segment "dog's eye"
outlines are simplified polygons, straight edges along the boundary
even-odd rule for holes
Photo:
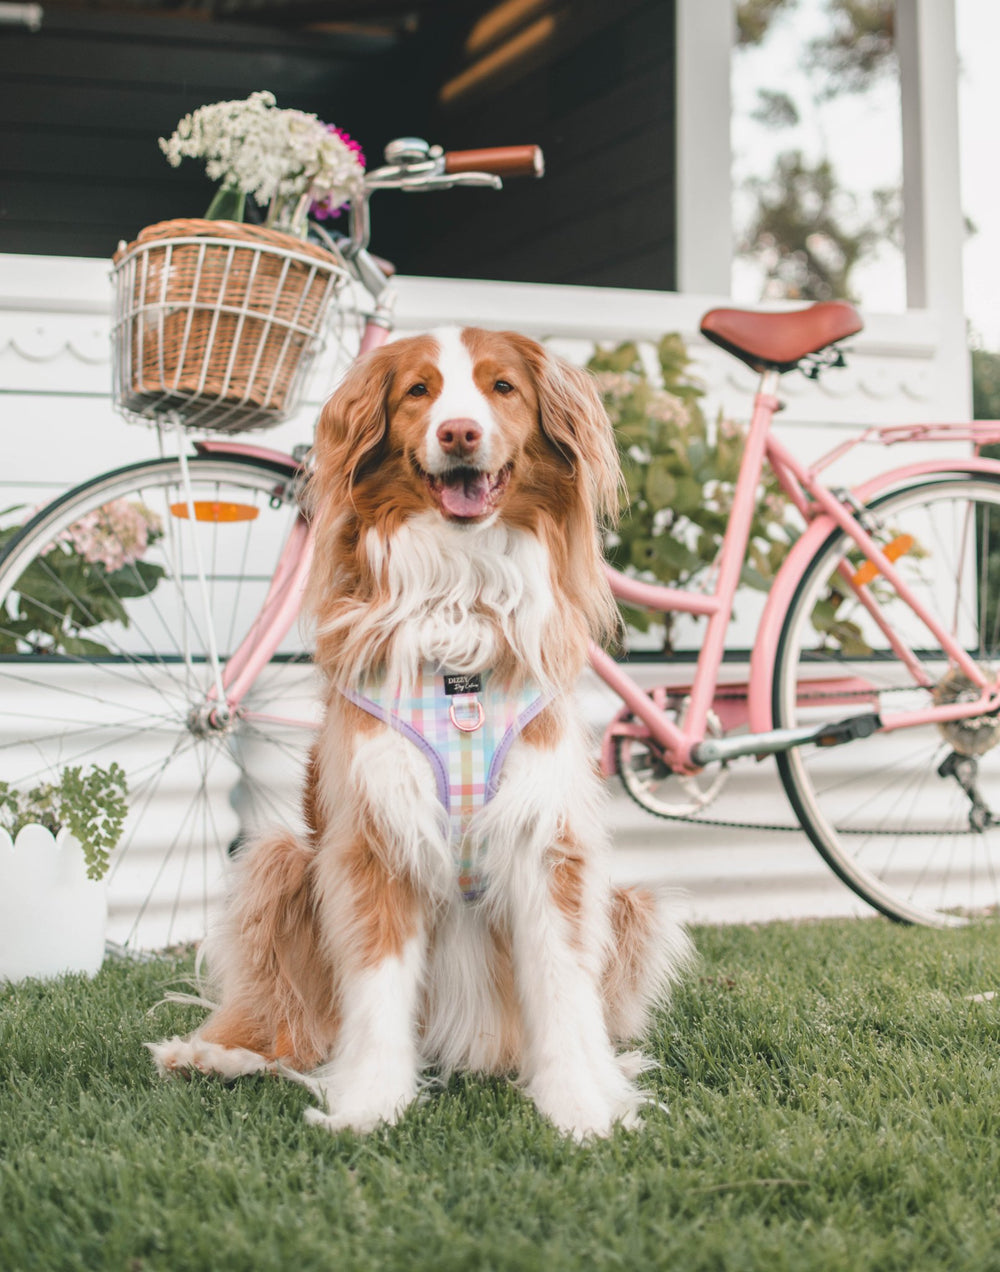
[[[416,383],[407,390],[408,396],[419,397],[425,396],[428,392],[427,386],[422,383]]]
[[[494,385],[494,390],[499,393],[505,395],[514,391],[514,386],[509,382],[500,378]]]

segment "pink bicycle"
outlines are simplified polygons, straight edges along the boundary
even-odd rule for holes
[[[981,444],[1000,442],[1000,423],[921,425],[867,431],[816,464],[802,465],[770,432],[781,374],[836,363],[836,343],[861,328],[855,310],[836,301],[788,314],[716,310],[703,319],[703,333],[761,372],[729,525],[710,592],[682,592],[610,572],[615,593],[630,604],[703,616],[706,636],[692,671],[647,694],[630,677],[627,665],[594,648],[591,665],[623,703],[603,738],[602,763],[649,812],[676,820],[703,817],[735,759],[774,754],[797,821],[839,876],[871,905],[898,920],[942,925],[998,913],[1000,883],[1000,464],[979,454]],[[259,821],[296,817],[295,789],[317,716],[312,664],[296,617],[311,550],[310,529],[299,508],[307,446],[290,455],[217,434],[157,458],[96,477],[55,500],[6,538],[0,564],[0,772],[17,784],[43,779],[61,765],[115,760],[126,769],[131,795],[130,822],[113,862],[112,937],[148,947],[198,936],[223,886],[228,850]],[[351,213],[351,236],[336,248],[344,269],[375,301],[361,324],[362,351],[386,341],[392,329],[390,281],[368,249],[368,196],[376,189],[437,189],[541,171],[535,147],[448,155],[408,138],[391,146]],[[806,524],[768,597],[743,684],[720,679],[726,632],[747,547],[756,491],[766,462]],[[895,468],[850,490],[824,484],[822,471],[851,445],[916,440],[947,440],[965,453]],[[180,439],[186,412],[175,396],[147,414]],[[195,390],[190,411],[205,407]]]

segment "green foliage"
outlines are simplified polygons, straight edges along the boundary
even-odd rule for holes
[[[986,420],[1000,420],[1000,354],[980,349],[972,349],[971,354],[973,389],[973,418]],[[977,540],[983,552],[982,544],[986,544],[987,560],[980,574],[985,595],[980,598],[985,613],[1000,613],[1000,546],[995,543],[996,536],[985,533],[985,527],[979,526]],[[983,446],[982,453],[991,458],[1000,459],[1000,445]]]
[[[809,42],[805,50],[805,65],[823,75],[826,81],[822,96],[831,97],[844,93],[861,93],[878,77],[888,72],[895,64],[895,0],[827,0],[828,29],[825,34]],[[766,40],[773,24],[781,15],[794,12],[800,0],[742,0],[737,6],[737,42],[740,47],[759,46]]]
[[[836,652],[845,657],[863,657],[872,654],[872,648],[864,638],[861,626],[845,614],[845,605],[849,611],[856,603],[857,593],[838,572],[834,571],[830,576],[827,593],[818,600],[810,616],[812,627],[826,638],[820,648]],[[879,576],[867,584],[867,590],[877,604],[887,609],[893,604],[896,594]],[[900,565],[903,570],[928,557],[930,553],[918,542],[914,542],[907,550]],[[852,550],[847,557],[854,570],[859,569],[867,559],[858,551]],[[893,526],[887,526],[882,534],[883,546],[895,539],[898,532]]]
[[[700,403],[705,391],[690,376],[690,359],[681,336],[669,333],[657,345],[658,376],[651,376],[635,343],[625,342],[612,349],[597,348],[587,365],[596,376],[605,406],[615,428],[627,492],[619,528],[606,539],[607,558],[615,568],[649,581],[680,588],[696,587],[713,567],[728,524],[744,445],[744,431],[721,417],[710,430]],[[775,483],[770,478],[760,487],[742,583],[767,590],[795,535]],[[648,631],[652,623],[664,622],[664,649],[671,649],[671,618],[622,605],[623,618],[636,630]]]
[[[82,522],[70,528],[27,565],[0,611],[0,654],[31,653],[90,657],[108,654],[107,646],[85,634],[90,630],[111,622],[130,627],[130,616],[124,602],[148,595],[165,575],[163,567],[141,559],[143,553],[163,535],[157,517],[142,506],[119,500],[90,515],[86,527]],[[22,527],[18,520],[0,529],[0,556],[5,551]],[[21,511],[14,506],[0,513],[0,518]]]
[[[6,782],[0,780],[0,825],[14,838],[24,826],[34,823],[42,825],[55,835],[64,827],[77,839],[83,850],[89,879],[101,879],[108,869],[110,853],[119,841],[127,811],[127,787],[124,771],[114,762],[107,769],[93,764],[85,774],[80,766],[67,766],[61,773],[57,782],[41,784],[26,791],[17,791]]]
[[[737,41],[740,46],[756,46],[763,43],[775,19],[784,11],[794,10],[799,0],[740,0],[736,8]]]
[[[826,77],[825,97],[833,97],[843,93],[860,93],[868,89],[876,78],[890,72],[896,65],[895,42],[895,10],[897,0],[828,0],[827,8],[830,18],[829,33],[809,43],[806,54],[806,64],[821,71]]]
[[[753,119],[767,127],[774,129],[796,126],[800,121],[800,113],[793,99],[786,92],[767,89],[759,89],[757,95],[757,105],[752,114]]]
[[[755,210],[741,240],[740,254],[757,260],[766,272],[765,297],[805,300],[853,299],[852,276],[857,265],[874,254],[886,242],[900,246],[900,190],[893,188],[878,189],[861,201],[844,188],[828,159],[809,162],[798,149],[779,155],[770,174],[745,183]],[[876,79],[896,69],[895,0],[826,0],[824,33],[803,45],[801,63],[809,73],[813,106],[843,94],[863,94]],[[763,45],[774,22],[783,14],[794,14],[799,0],[745,0],[736,9],[740,46]],[[802,106],[778,85],[759,89],[752,118],[770,130],[798,124]]]
[[[973,402],[973,419],[1000,420],[1000,353],[974,348],[971,352]]]

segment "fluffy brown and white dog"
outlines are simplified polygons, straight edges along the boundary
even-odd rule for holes
[[[635,1122],[643,1097],[634,1082],[642,1057],[616,1051],[616,1043],[639,1036],[688,957],[687,939],[656,890],[611,888],[600,784],[572,695],[590,640],[612,632],[617,618],[602,566],[597,523],[616,512],[620,477],[611,427],[589,376],[517,334],[449,329],[395,342],[360,359],[325,407],[318,426],[311,491],[316,546],[308,600],[317,626],[316,660],[328,683],[326,714],[307,774],[304,802],[308,836],[265,835],[245,852],[225,923],[207,954],[221,1003],[195,1035],[151,1047],[161,1072],[194,1068],[228,1077],[273,1068],[301,1073],[325,1107],[309,1111],[317,1124],[363,1131],[397,1118],[417,1094],[422,1067],[518,1075],[527,1095],[558,1128],[581,1139]],[[474,746],[493,728],[478,780],[447,772],[449,748]],[[420,712],[436,716],[420,735]]]

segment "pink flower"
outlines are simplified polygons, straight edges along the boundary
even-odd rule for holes
[[[310,214],[320,220],[336,218],[348,205],[344,202],[335,204],[328,198],[320,201],[314,201],[310,207]],[[364,171],[366,160],[361,145],[343,129],[335,125],[331,124],[327,126],[327,131],[338,137],[346,147],[350,151],[356,156],[357,161]]]
[[[111,502],[79,519],[59,535],[59,539],[70,544],[73,550],[87,562],[93,564],[100,563],[110,573],[134,563],[145,555],[150,543],[162,535],[162,523],[159,516],[141,504],[120,499]],[[51,544],[44,552],[50,551],[56,544]]]

